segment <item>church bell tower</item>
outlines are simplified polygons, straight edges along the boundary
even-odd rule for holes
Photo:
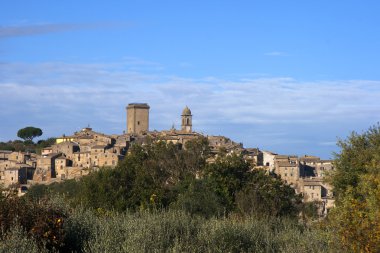
[[[183,109],[182,113],[181,118],[182,116],[182,122],[181,127],[182,131],[184,131],[188,133],[191,133],[192,131],[192,118],[191,111],[187,106]]]

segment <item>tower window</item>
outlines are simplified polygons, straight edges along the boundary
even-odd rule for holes
[[[140,125],[140,121],[139,122],[138,120],[137,125]]]

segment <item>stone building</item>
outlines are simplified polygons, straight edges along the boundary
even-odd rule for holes
[[[48,155],[56,153],[63,153],[69,159],[73,159],[73,155],[74,153],[79,151],[80,150],[79,145],[78,143],[71,141],[63,141],[65,142],[61,142],[52,146],[52,153],[49,153]]]
[[[245,148],[242,152],[244,159],[251,164],[252,168],[253,167],[263,166],[263,152],[262,152],[257,148]]]
[[[11,167],[4,169],[0,169],[0,184],[2,184],[6,187],[17,184],[19,185],[23,184],[27,184],[28,180],[32,180],[35,168],[30,166],[30,165],[23,163],[16,163],[11,165]]]
[[[55,159],[55,168],[56,178],[63,180],[67,178],[66,172],[65,171],[66,167],[71,166],[72,166],[72,161],[67,158],[63,155],[61,155]]]
[[[25,152],[17,151],[18,152],[13,152],[9,154],[8,159],[9,160],[15,161],[19,163],[25,163],[26,161],[26,160],[30,159],[30,154]]]
[[[263,155],[263,166],[268,167],[269,170],[272,171],[274,170],[275,164],[275,158],[278,154],[268,151],[262,151]]]
[[[56,165],[55,160],[55,159],[61,155],[61,153],[50,153],[50,154],[38,157],[37,160],[37,166],[33,177],[33,181],[38,182],[42,182],[49,181],[53,178],[56,178],[55,165]]]
[[[0,162],[3,161],[5,161],[9,159],[9,155],[13,152],[12,151],[6,150],[0,150]]]
[[[150,108],[148,104],[144,103],[131,103],[126,107],[127,113],[127,133],[132,134],[140,134],[145,132],[145,133],[149,131],[149,110]]]
[[[207,136],[211,151],[212,154],[216,155],[219,153],[223,153],[230,154],[234,153],[239,154],[244,150],[243,147],[242,143],[237,143],[228,138],[224,136]]]
[[[80,152],[82,151],[78,152],[75,152],[73,156],[73,165],[71,166],[75,167],[90,168],[92,165],[91,160],[92,162],[91,156],[91,152],[89,151]]]
[[[275,164],[274,173],[275,173],[280,176],[287,183],[293,185],[296,191],[298,186],[301,173],[301,168],[298,160],[297,157],[293,156],[287,156],[277,155],[275,158]]]

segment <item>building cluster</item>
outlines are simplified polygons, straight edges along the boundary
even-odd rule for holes
[[[132,103],[127,106],[127,123],[126,132],[120,135],[108,135],[94,131],[89,126],[69,136],[62,136],[56,139],[56,143],[50,147],[44,148],[39,155],[32,153],[5,151],[0,151],[0,183],[7,187],[11,185],[20,185],[20,191],[26,190],[28,185],[39,183],[48,183],[57,182],[68,179],[76,179],[88,174],[92,171],[104,166],[113,168],[126,155],[130,146],[134,144],[143,144],[149,139],[158,140],[183,145],[188,141],[203,136],[192,129],[192,116],[191,111],[186,105],[181,115],[181,130],[173,128],[165,131],[149,131],[149,105],[145,103]],[[322,160],[317,157],[311,156],[295,157],[297,156],[280,155],[266,151],[262,151],[257,148],[244,148],[243,144],[234,142],[225,136],[207,136],[212,156],[208,162],[213,162],[218,155],[223,154],[227,155],[232,153],[241,154],[253,167],[265,169],[269,173],[275,173],[294,188],[299,193],[303,193],[304,201],[318,201],[323,204],[323,208],[327,209],[333,205],[333,198],[331,188],[324,180],[325,173],[334,169],[332,161]]]
[[[301,157],[285,155],[280,155],[266,151],[260,152],[259,166],[281,177],[285,182],[289,184],[295,189],[297,193],[302,193],[305,202],[317,201],[321,203],[321,211],[326,213],[329,208],[334,207],[334,200],[332,188],[325,180],[327,174],[334,170],[333,160],[321,160],[319,157],[306,155]]]

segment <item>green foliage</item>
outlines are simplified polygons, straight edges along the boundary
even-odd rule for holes
[[[37,128],[30,126],[23,128],[19,130],[18,129],[17,136],[20,138],[25,140],[26,141],[32,141],[33,139],[33,138],[41,136],[43,133],[41,129],[39,128]]]
[[[36,253],[49,252],[45,248],[41,248],[35,240],[29,236],[21,226],[15,223],[7,232],[3,234],[3,239],[0,239],[0,253]]]
[[[129,153],[121,163],[114,170],[104,169],[85,177],[81,181],[82,192],[81,201],[87,205],[95,208],[99,207],[109,209],[123,210],[130,209],[134,210],[143,209],[149,209],[161,207],[168,207],[170,203],[174,201],[176,197],[173,191],[178,183],[185,179],[194,177],[196,172],[204,166],[207,155],[207,146],[204,139],[190,141],[186,143],[186,151],[177,145],[171,143],[167,144],[161,141],[150,143],[144,146],[135,145],[131,147]]]
[[[56,139],[54,138],[49,138],[45,140],[39,140],[36,145],[34,142],[33,142],[29,140],[25,141],[17,140],[5,142],[0,142],[0,150],[18,151],[27,152],[25,151],[34,152],[40,154],[41,154],[41,150],[44,148],[52,145],[55,144]]]
[[[216,194],[214,190],[211,186],[210,182],[204,179],[189,179],[180,183],[178,187],[178,193],[177,200],[169,206],[172,208],[183,210],[192,215],[199,215],[204,217],[209,218],[213,216],[222,216],[226,211],[224,207],[220,198]]]
[[[182,149],[179,145],[162,142],[151,142],[145,146],[133,145],[124,160],[114,169],[104,168],[87,176],[83,177],[80,181],[68,180],[62,183],[45,186],[32,186],[27,197],[37,200],[49,194],[62,194],[74,205],[81,203],[87,207],[121,211],[167,208],[180,209],[188,212],[192,215],[200,215],[207,217],[226,215],[237,210],[243,214],[254,214],[280,216],[295,216],[299,210],[300,197],[295,194],[293,189],[286,185],[279,179],[266,175],[261,171],[251,171],[250,165],[240,156],[236,155],[220,157],[213,164],[205,164],[209,153],[207,139],[197,139],[186,143],[186,149]]]
[[[214,190],[217,195],[222,201],[223,204],[228,212],[234,210],[235,206],[235,196],[237,192],[241,190],[244,186],[250,180],[251,176],[250,170],[250,166],[241,156],[235,155],[230,156],[221,157],[216,160],[215,163],[209,164],[206,166],[203,172],[203,176],[211,183]]]
[[[255,170],[250,173],[251,177],[249,183],[246,184],[242,190],[237,193],[236,200],[237,206],[239,211],[244,214],[260,216],[273,216],[277,217],[282,216],[297,217],[300,211],[302,200],[301,196],[295,193],[295,190],[285,183],[279,178],[271,176],[265,174],[265,171],[261,170]]]
[[[307,202],[303,204],[302,209],[302,214],[304,219],[307,220],[315,220],[319,218],[320,217],[319,212],[320,207],[321,209],[322,203],[319,201],[314,201],[312,202]]]
[[[78,208],[73,210],[65,225],[65,231],[66,237],[64,251],[93,252],[203,252],[330,252],[332,238],[324,231],[318,228],[308,229],[293,220],[281,219],[260,219],[252,217],[244,220],[232,218],[208,219],[191,216],[183,212],[175,211],[126,213],[117,213],[109,212],[104,214],[101,210],[89,210]]]
[[[63,196],[67,199],[75,200],[78,196],[80,196],[81,187],[80,183],[73,179],[71,180],[65,180],[64,182],[58,183],[53,183],[49,185],[41,184],[37,184],[33,185],[29,188],[27,193],[25,196],[25,198],[35,201],[38,201],[47,197],[53,197],[53,196],[58,194]],[[77,203],[78,201],[74,202]]]
[[[380,252],[380,144],[380,126],[378,125],[371,128],[362,134],[353,133],[345,140],[338,141],[342,151],[337,154],[335,164],[336,170],[332,175],[330,179],[334,187],[334,190],[337,195],[336,207],[331,212],[329,218],[331,227],[339,234],[343,245],[348,249],[359,252]]]
[[[56,198],[49,202],[35,203],[31,206],[22,206],[23,211],[17,211],[21,207],[14,204],[14,209],[1,209],[1,214],[19,216],[19,220],[8,228],[3,230],[0,240],[0,252],[42,252],[55,250],[61,252],[203,252],[332,252],[339,251],[339,245],[335,245],[336,239],[327,229],[319,227],[307,227],[291,219],[249,216],[243,219],[232,215],[227,218],[214,218],[206,219],[200,216],[191,215],[186,212],[173,210],[165,211],[161,210],[130,212],[118,212],[108,211],[101,208],[94,209],[81,206],[73,207],[67,206],[65,198]],[[44,210],[60,210],[64,214],[63,225],[51,227],[47,226],[47,230],[36,229],[39,231],[46,231],[42,234],[30,229],[22,221],[34,224],[44,224],[53,220],[53,224],[57,224],[57,216],[47,216]],[[59,243],[51,244],[50,235],[57,235],[56,231],[60,231]],[[22,213],[28,213],[28,220]]]

